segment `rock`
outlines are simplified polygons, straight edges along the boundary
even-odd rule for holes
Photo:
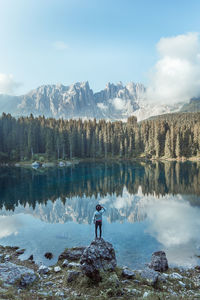
[[[121,283],[124,284],[129,283],[129,280],[125,279],[126,280],[122,280]]]
[[[86,247],[75,247],[77,248],[73,248],[65,250],[59,257],[58,260],[66,259],[74,261],[72,260],[79,260],[84,251]]]
[[[108,278],[108,283],[109,281],[110,285],[116,287],[114,288],[119,287],[120,282],[118,277],[116,273],[114,273]]]
[[[67,267],[69,263],[70,262],[66,259],[65,259],[62,264],[62,267]]]
[[[27,259],[33,261],[33,255],[29,255],[31,256]]]
[[[51,260],[53,258],[53,254],[51,252],[46,252],[44,255],[47,259]]]
[[[54,270],[56,273],[61,271],[61,270],[60,266],[56,266],[55,268],[54,266]]]
[[[68,278],[67,279],[68,283],[69,283],[75,280],[81,273],[82,272],[76,271],[69,271],[68,274]]]
[[[81,266],[80,263],[70,262],[68,265],[69,268],[80,267]]]
[[[11,256],[7,254],[8,255],[5,255],[4,259],[6,260],[4,261],[9,261],[11,257]]]
[[[0,254],[0,263],[2,259],[3,258],[3,254]]]
[[[175,272],[169,275],[170,280],[171,279],[182,279],[183,278],[182,275],[181,275],[178,273]]]
[[[184,287],[187,285],[181,281],[178,281],[181,286]]]
[[[24,254],[25,250],[26,249],[18,249],[17,251],[16,249],[16,254],[19,255],[20,255]]]
[[[21,277],[20,285],[24,287],[34,282],[36,278],[36,275],[34,274],[25,274],[22,276]]]
[[[27,285],[35,281],[36,277],[36,276],[33,270],[29,268],[22,266],[17,265],[10,262],[6,262],[1,264],[0,263],[0,268],[1,280],[6,284],[13,284],[18,280],[19,280],[19,284],[23,286]]]
[[[163,272],[167,270],[168,268],[168,263],[165,252],[163,251],[157,251],[152,254],[151,262],[149,266],[151,268],[156,271]]]
[[[36,161],[31,164],[32,166],[32,168],[37,169],[40,167],[40,163]]]
[[[130,288],[129,293],[131,293],[131,294],[136,296],[140,294],[140,293],[141,292],[136,289],[131,289]]]
[[[49,282],[45,282],[45,286],[52,286],[53,284],[53,282],[51,281],[47,281]]]
[[[146,267],[145,269],[141,271],[140,275],[147,283],[148,284],[152,286],[154,286],[156,283],[158,279],[158,272],[154,271],[155,270],[148,268],[150,267]]]
[[[122,275],[122,276],[126,278],[131,279],[135,277],[135,273],[132,271],[126,268],[124,270],[123,268]]]
[[[57,291],[55,294],[55,296],[60,297],[64,297],[64,293],[61,291]]]
[[[148,297],[150,293],[146,291],[145,293],[144,291],[143,298],[147,298]]]
[[[161,282],[166,282],[168,277],[168,275],[163,273],[159,273],[158,276],[158,280]],[[166,277],[166,275],[167,275],[167,276]]]
[[[107,270],[113,271],[115,268],[117,264],[115,255],[115,251],[111,243],[107,242],[102,239],[95,239],[84,251],[80,261],[82,270],[85,275],[97,282],[101,280],[100,273],[101,269],[103,271],[109,271]]]
[[[41,265],[38,270],[38,273],[41,274],[47,274],[49,272],[49,268],[47,266],[43,265]]]

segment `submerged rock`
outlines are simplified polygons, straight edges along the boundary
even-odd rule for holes
[[[17,255],[21,255],[24,254],[25,250],[26,249],[17,249],[16,252]]]
[[[163,272],[167,270],[168,268],[168,261],[166,255],[164,251],[157,251],[152,254],[151,262],[149,266],[149,267],[156,271]]]
[[[53,254],[51,252],[46,252],[44,255],[47,259],[51,260],[53,258]]]
[[[34,258],[32,254],[31,254],[28,259],[29,260],[33,261]]]
[[[5,263],[0,264],[0,268],[1,280],[6,284],[14,284],[18,279],[20,285],[25,286],[35,281],[36,277],[36,276],[33,270],[32,269],[9,262],[5,262]]]
[[[75,260],[79,260],[84,251],[86,247],[75,247],[77,248],[73,248],[65,250],[63,253],[61,253],[58,259],[59,260],[65,259],[72,260],[72,261]]]
[[[101,280],[100,271],[113,271],[115,268],[117,264],[115,255],[115,251],[111,243],[107,242],[102,239],[96,239],[91,242],[91,243],[84,251],[80,261],[82,270],[85,275],[97,282]]]

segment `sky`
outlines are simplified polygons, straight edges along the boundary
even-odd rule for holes
[[[91,88],[95,91],[103,89],[108,81],[115,83],[121,81],[125,84],[131,81],[143,83],[147,86],[151,86],[149,93],[149,98],[163,97],[160,86],[165,89],[174,82],[174,77],[185,74],[183,80],[178,83],[179,87],[178,92],[174,86],[168,96],[175,95],[173,99],[179,98],[181,89],[195,71],[193,87],[189,86],[182,93],[198,95],[200,83],[200,74],[198,69],[200,65],[199,56],[200,6],[199,0],[105,0],[0,0],[0,93],[12,94],[16,95],[26,93],[30,90],[44,84],[55,84],[60,83],[67,85],[80,81],[89,81]],[[183,53],[185,48],[189,50]]]

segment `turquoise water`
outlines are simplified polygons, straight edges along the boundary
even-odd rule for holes
[[[57,260],[58,255],[67,247],[83,245],[88,245],[94,237],[94,226],[91,221],[97,203],[101,203],[107,209],[103,221],[103,237],[114,245],[117,256],[118,264],[125,265],[135,268],[142,268],[150,259],[152,252],[163,249],[167,253],[170,265],[188,266],[195,266],[199,261],[197,257],[200,253],[200,169],[198,163],[148,163],[144,164],[126,162],[122,163],[81,163],[72,167],[40,169],[36,170],[17,167],[11,167],[0,168],[0,245],[15,245],[27,249],[21,259],[27,258],[33,253],[36,263],[54,264]],[[46,251],[54,253],[54,259],[50,261],[43,256]]]

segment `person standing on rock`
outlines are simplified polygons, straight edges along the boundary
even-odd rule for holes
[[[107,210],[99,204],[97,205],[96,206],[96,211],[94,213],[93,218],[93,222],[95,225],[95,231],[96,239],[98,238],[97,235],[97,230],[99,226],[100,237],[101,239],[102,233],[102,214]]]

